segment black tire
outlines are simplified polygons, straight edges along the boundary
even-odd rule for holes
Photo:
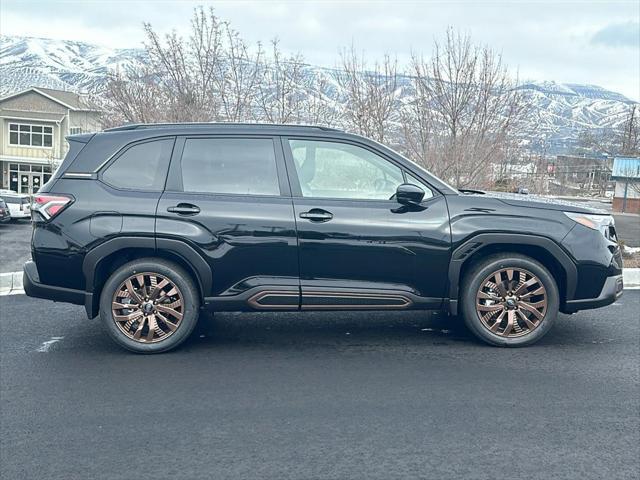
[[[512,253],[492,255],[474,264],[465,275],[461,287],[460,303],[462,316],[468,329],[478,338],[491,345],[509,347],[519,347],[533,344],[542,338],[552,327],[558,315],[559,305],[559,295],[557,283],[547,268],[537,261],[524,255]],[[538,321],[535,327],[531,329],[523,322],[518,313],[507,311],[511,309],[520,309],[518,302],[505,303],[489,302],[489,308],[497,307],[496,318],[501,312],[500,308],[504,309],[506,314],[512,313],[517,320],[519,329],[523,325],[522,331],[530,330],[525,333],[515,332],[512,328],[507,336],[491,331],[488,324],[491,320],[483,322],[477,306],[479,292],[493,274],[502,269],[512,269],[529,273],[536,277],[544,288],[544,293],[540,296],[546,303],[546,307],[539,307],[545,312],[540,320],[527,311],[521,310],[530,318]],[[498,332],[507,322],[506,317],[498,327]],[[506,271],[501,278],[508,279]],[[513,287],[512,294],[518,289]],[[508,280],[502,285],[509,285]],[[513,296],[506,296],[507,300]],[[493,323],[492,328],[497,324]]]
[[[156,258],[144,258],[129,262],[116,270],[104,284],[100,299],[100,317],[106,330],[114,341],[121,346],[133,352],[146,354],[166,352],[178,346],[188,338],[197,323],[200,311],[200,301],[198,291],[193,279],[184,269],[172,262]],[[112,306],[116,292],[129,277],[147,272],[163,277],[176,286],[182,300],[182,316],[174,331],[166,329],[169,334],[164,338],[148,343],[130,338],[124,332],[115,321]],[[150,328],[147,324],[147,333]]]

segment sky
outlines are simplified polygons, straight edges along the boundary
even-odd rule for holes
[[[218,16],[227,21],[250,43],[278,38],[283,51],[302,54],[308,63],[336,67],[341,49],[353,45],[372,61],[388,53],[397,57],[401,66],[406,66],[412,52],[430,55],[434,40],[441,40],[448,27],[469,35],[476,44],[488,46],[502,54],[511,71],[522,80],[545,80],[566,83],[594,84],[621,93],[634,100],[640,100],[640,1],[454,1],[352,1],[346,0],[290,1],[124,0],[0,0],[0,34],[84,41],[119,48],[140,48],[144,40],[142,22],[150,22],[159,33],[174,30],[187,36],[192,9],[198,5],[213,6]]]

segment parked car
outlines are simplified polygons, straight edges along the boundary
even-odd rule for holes
[[[558,314],[609,305],[623,293],[622,262],[612,217],[582,205],[544,201],[532,195],[467,193],[459,191],[388,148],[366,138],[322,127],[221,124],[124,125],[101,133],[69,136],[69,152],[52,180],[34,198],[32,260],[24,265],[24,287],[27,295],[84,305],[89,319],[99,315],[111,337],[121,346],[139,353],[164,352],[182,343],[194,328],[200,311],[397,310],[443,309],[454,315],[461,315],[472,333],[488,344],[513,347],[532,344],[548,333]]]
[[[11,216],[11,220],[16,221],[20,219],[31,217],[31,197],[26,194],[19,194],[10,190],[0,190],[0,194],[9,208]]]
[[[11,216],[10,211],[7,205],[4,200],[0,197],[0,223],[5,223],[10,221],[11,220]]]

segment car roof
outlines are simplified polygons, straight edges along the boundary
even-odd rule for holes
[[[320,131],[341,132],[342,130],[329,127],[312,125],[292,124],[256,123],[207,122],[193,122],[191,123],[139,123],[129,124],[103,130],[107,132],[164,129],[189,131],[214,130],[241,130],[244,132],[250,130],[275,132],[274,131],[280,132],[284,130],[303,131]]]

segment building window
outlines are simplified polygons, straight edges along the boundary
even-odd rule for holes
[[[53,127],[48,126],[25,124],[9,123],[9,144],[19,146],[42,147],[51,148],[53,141]]]
[[[83,133],[83,131],[81,127],[70,127],[70,135],[74,135]]]

